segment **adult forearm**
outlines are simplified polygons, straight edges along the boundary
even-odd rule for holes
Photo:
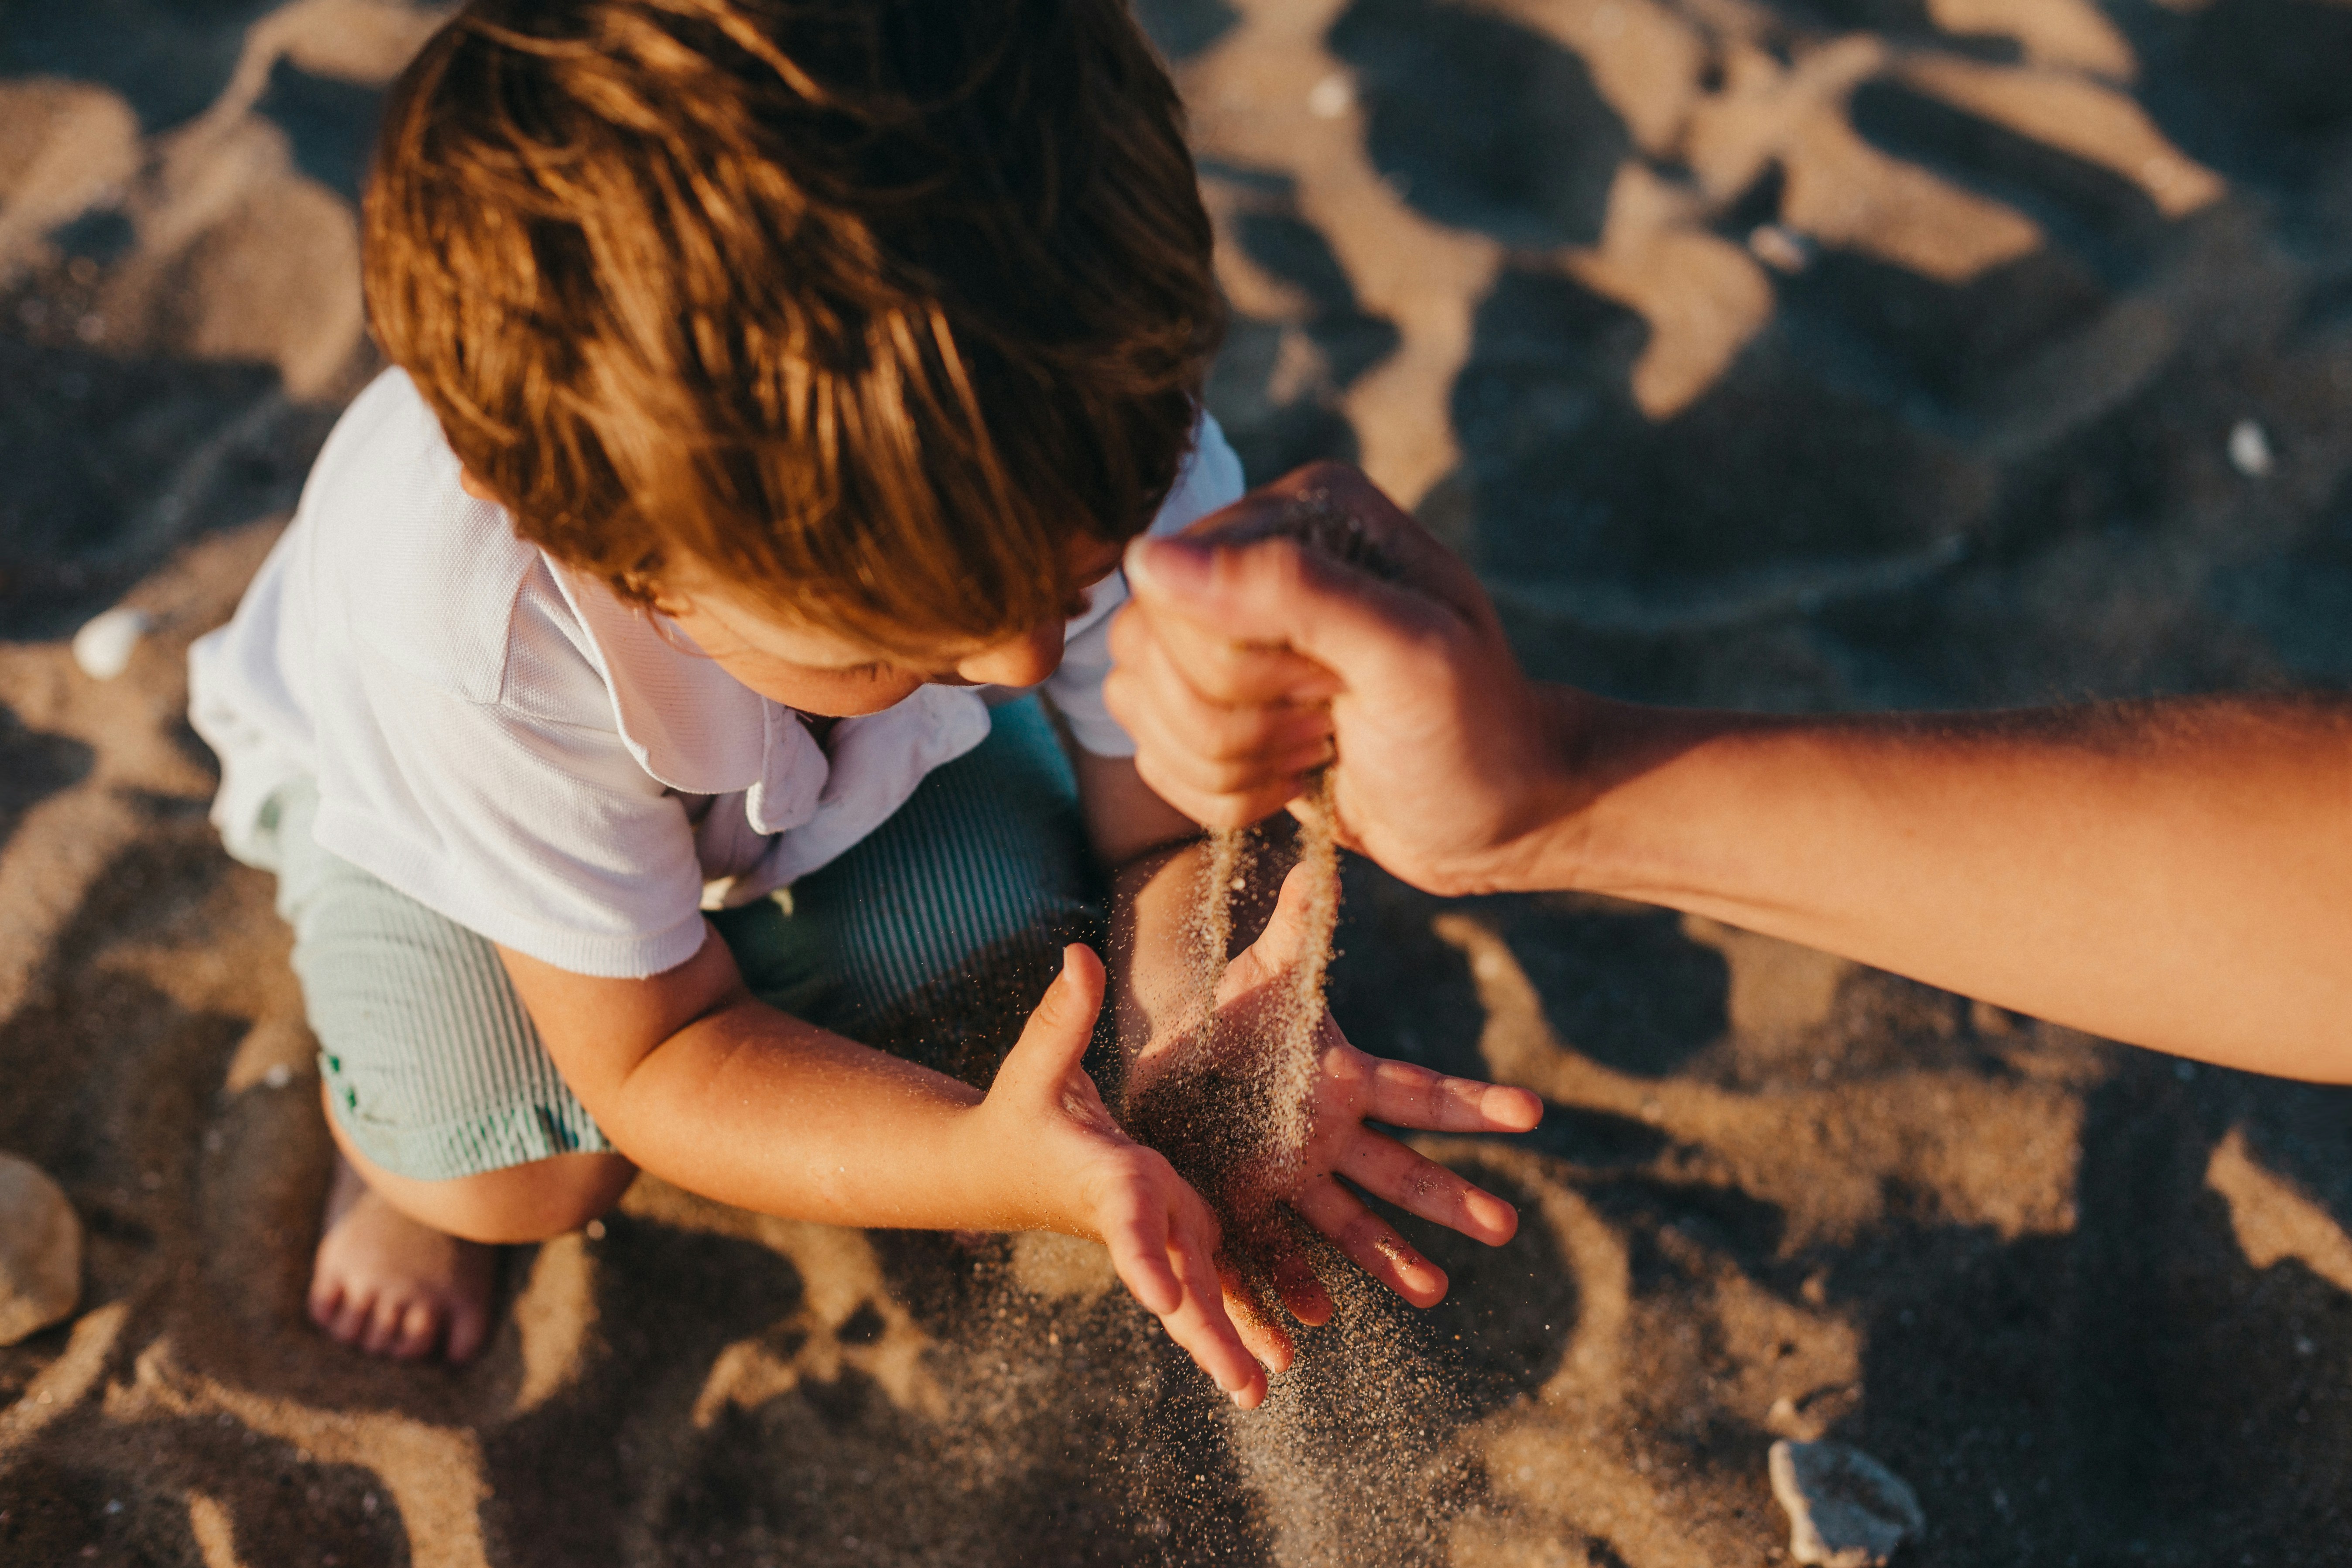
[[[1696,911],[2116,1038],[2265,1071],[2327,1080],[2352,1079],[2352,717],[2341,702],[2215,700],[2013,714],[1785,720],[1605,706],[1580,728],[1560,772],[1600,781],[1599,796],[1559,820],[1525,856],[1530,884],[1579,887]]]

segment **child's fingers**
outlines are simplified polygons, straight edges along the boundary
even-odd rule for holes
[[[1089,1044],[1104,994],[1105,980],[1102,963],[1088,946],[1074,943],[1064,948],[1064,968],[1033,1011],[1020,1037],[997,1073],[990,1095],[1007,1094],[1013,1101],[1057,1099],[1066,1081],[1078,1064]]]
[[[1372,1072],[1365,1116],[1391,1125],[1437,1131],[1521,1131],[1532,1130],[1540,1121],[1544,1102],[1530,1090],[1442,1074],[1408,1063],[1378,1058]]]
[[[1307,942],[1307,912],[1313,895],[1310,874],[1304,864],[1294,866],[1282,881],[1274,910],[1263,931],[1248,951],[1249,959],[1265,973],[1278,973],[1290,968],[1299,960]]]
[[[1310,1328],[1328,1323],[1335,1308],[1304,1250],[1270,1227],[1270,1233],[1262,1243],[1262,1255],[1267,1257],[1274,1290],[1286,1310],[1300,1323]]]
[[[1331,1177],[1320,1176],[1301,1184],[1287,1199],[1307,1222],[1331,1240],[1342,1253],[1412,1305],[1426,1308],[1443,1300],[1449,1283],[1444,1272],[1416,1251],[1403,1237]]]
[[[1276,1314],[1271,1313],[1258,1292],[1255,1290],[1223,1253],[1215,1259],[1224,1310],[1248,1352],[1271,1377],[1286,1370],[1296,1356],[1295,1345]]]
[[[1511,1205],[1392,1139],[1367,1131],[1350,1141],[1337,1167],[1338,1172],[1369,1192],[1422,1217],[1492,1246],[1499,1246],[1516,1235],[1518,1215]]]
[[[1160,1315],[1171,1337],[1243,1408],[1254,1408],[1265,1396],[1265,1373],[1244,1345],[1225,1309],[1221,1284],[1203,1237],[1181,1222],[1172,1230],[1169,1255],[1184,1296],[1175,1310]]]
[[[1182,1300],[1182,1289],[1170,1262],[1169,1237],[1164,1208],[1147,1195],[1124,1190],[1107,1200],[1108,1212],[1103,1220],[1103,1238],[1118,1276],[1137,1300],[1155,1315],[1163,1316],[1175,1310]]]

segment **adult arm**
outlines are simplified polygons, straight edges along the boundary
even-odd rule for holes
[[[1274,538],[1221,549],[1197,540],[1145,543],[1128,563],[1135,598],[1114,628],[1110,707],[1141,743],[1140,771],[1164,795],[1205,821],[1240,822],[1277,808],[1304,787],[1297,758],[1318,742],[1337,750],[1335,792],[1344,837],[1411,881],[1443,893],[1539,888],[1598,891],[1703,913],[2117,1039],[2258,1071],[2352,1082],[2352,705],[2338,698],[2216,698],[2005,713],[1797,718],[1672,710],[1618,703],[1525,679],[1475,577],[1352,471],[1325,467],[1295,476],[1203,529],[1265,523],[1315,489],[1362,523],[1394,582]]]

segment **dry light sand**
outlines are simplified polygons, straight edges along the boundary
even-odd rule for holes
[[[1700,921],[1563,898],[1441,903],[1351,868],[1334,1005],[1365,1047],[1538,1088],[1552,1106],[1538,1135],[1432,1147],[1523,1204],[1520,1238],[1493,1254],[1432,1236],[1454,1293],[1416,1323],[1362,1304],[1310,1351],[1276,1415],[1234,1420],[1140,1327],[1085,1247],[1027,1241],[966,1255],[927,1237],[838,1232],[729,1212],[646,1182],[598,1234],[510,1254],[494,1345],[463,1373],[376,1366],[313,1335],[298,1314],[328,1146],[268,881],[226,860],[202,820],[213,764],[184,724],[183,648],[234,605],[336,409],[365,374],[351,197],[373,106],[433,15],[385,0],[19,0],[0,13],[0,1135],[62,1182],[89,1232],[79,1315],[0,1353],[0,1563],[450,1567],[678,1563],[1767,1564],[1786,1551],[1764,1458],[1774,1435],[1836,1436],[1910,1479],[1931,1522],[1911,1564],[2277,1564],[2345,1562],[2352,1441],[2352,1095],[2189,1068]],[[1145,7],[1182,78],[1238,321],[1213,398],[1257,478],[1320,453],[1354,454],[1481,564],[1532,668],[1625,696],[1797,709],[1969,704],[2352,679],[2352,5],[2337,0],[1160,0]],[[161,624],[118,681],[79,675],[61,639],[125,598]]]

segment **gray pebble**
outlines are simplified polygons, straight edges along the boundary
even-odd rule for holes
[[[1830,1568],[1883,1568],[1902,1541],[1924,1534],[1925,1519],[1912,1488],[1874,1458],[1855,1448],[1833,1442],[1781,1442],[1772,1445],[1769,1461],[1772,1490],[1791,1521],[1790,1554],[1797,1563]]]

